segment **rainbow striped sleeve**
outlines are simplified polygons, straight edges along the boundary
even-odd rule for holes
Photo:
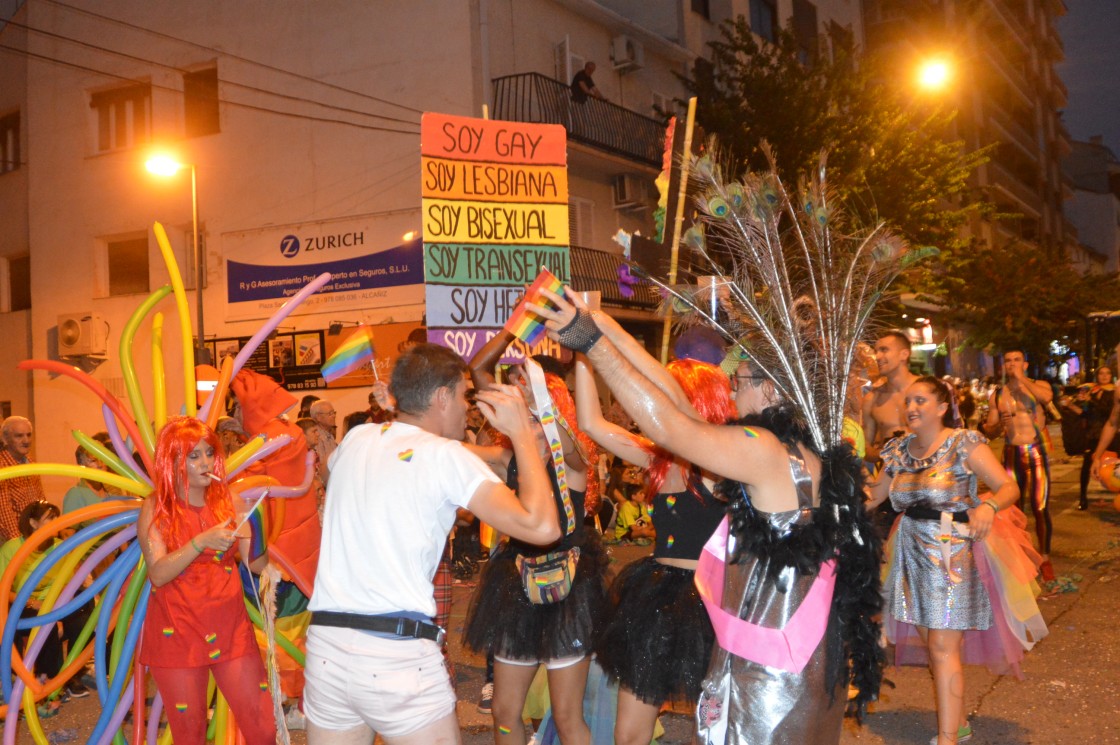
[[[543,335],[545,331],[544,321],[528,310],[527,305],[531,303],[550,305],[548,301],[541,295],[541,288],[547,289],[556,294],[563,294],[564,284],[548,270],[543,268],[505,324],[504,328],[529,346],[535,345]]]
[[[328,382],[332,382],[340,377],[352,372],[373,359],[374,355],[373,333],[369,327],[361,326],[338,347],[321,368],[322,377]]]

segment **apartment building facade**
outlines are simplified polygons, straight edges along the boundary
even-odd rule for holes
[[[240,264],[281,264],[293,250],[310,262],[358,262],[404,248],[421,225],[419,123],[423,111],[480,117],[486,104],[491,118],[561,123],[567,128],[573,283],[604,291],[604,306],[626,322],[650,329],[656,297],[622,298],[611,280],[620,250],[610,239],[620,229],[653,233],[654,177],[660,169],[664,116],[685,93],[678,78],[718,35],[718,23],[742,13],[756,22],[762,36],[791,20],[808,45],[829,23],[861,37],[859,0],[687,0],[651,4],[632,0],[434,0],[378,3],[229,3],[153,4],[134,0],[0,1],[0,225],[0,367],[7,412],[30,415],[37,424],[37,458],[68,463],[74,451],[70,430],[102,430],[100,411],[86,390],[64,377],[15,370],[21,359],[62,359],[86,370],[115,396],[126,397],[119,344],[138,305],[170,279],[151,228],[155,220],[165,225],[194,323],[203,319],[206,345],[249,336],[261,326],[266,304],[233,280]],[[277,332],[296,341],[355,323],[420,323],[424,312],[422,287],[400,286],[296,311]],[[570,78],[587,60],[597,63],[595,81],[607,100],[589,102],[589,116],[579,122],[565,118]],[[173,304],[165,300],[163,353],[169,399],[179,400],[184,356]],[[145,171],[144,162],[157,145],[190,167],[162,181]],[[343,413],[366,407],[366,389],[345,387],[326,393]],[[149,401],[154,386],[151,354],[136,354],[135,376]],[[151,349],[150,322],[134,329],[133,349]],[[269,342],[269,356],[294,351]],[[200,257],[194,254],[196,205]],[[74,347],[73,325],[87,335]]]

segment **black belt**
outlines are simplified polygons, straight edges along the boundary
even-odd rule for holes
[[[393,634],[404,638],[427,639],[442,645],[445,637],[445,631],[437,625],[404,617],[368,615],[340,612],[317,611],[311,614],[311,624],[315,625],[340,628],[347,628]]]
[[[913,506],[906,508],[904,514],[912,519],[940,521],[941,517],[941,511],[924,507]],[[968,523],[969,519],[967,511],[949,512],[953,522]]]

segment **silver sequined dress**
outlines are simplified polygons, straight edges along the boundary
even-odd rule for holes
[[[943,566],[941,521],[930,519],[917,519],[903,514],[893,537],[893,552],[887,578],[883,585],[886,609],[896,620],[924,628],[964,630],[989,628],[992,623],[992,609],[988,593],[978,574],[971,541],[954,531],[949,538],[949,568]],[[914,434],[890,441],[882,452],[885,473],[891,478],[890,495],[892,506],[900,512],[912,507],[922,507],[939,512],[961,512],[978,506],[977,480],[966,461],[970,446],[988,441],[976,431],[960,429],[954,431],[931,457],[919,459],[912,456],[909,449]]]
[[[801,673],[793,673],[747,660],[716,646],[700,698],[699,739],[706,745],[834,745],[839,742],[847,692],[842,683],[829,690],[826,686],[826,655],[831,628],[827,629]],[[768,575],[771,559],[744,553],[737,563],[727,563],[723,591],[723,608],[748,622],[771,628],[785,628],[813,585],[816,576],[799,575],[793,566],[782,569],[774,582]],[[812,482],[800,459],[791,453],[790,466],[798,492],[799,509],[776,513],[761,513],[779,535],[787,535],[792,527],[812,521],[816,511],[812,506]],[[719,727],[705,726],[705,703],[709,701],[725,701]]]

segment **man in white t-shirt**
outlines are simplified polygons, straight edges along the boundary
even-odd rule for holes
[[[350,432],[331,458],[319,564],[311,603],[312,619],[307,640],[305,711],[310,745],[369,744],[378,732],[388,745],[460,743],[455,696],[440,649],[443,631],[430,622],[434,614],[433,577],[458,507],[464,507],[499,531],[534,544],[548,545],[559,537],[559,523],[547,473],[537,451],[527,407],[516,389],[504,386],[476,393],[480,409],[498,430],[510,437],[522,468],[516,495],[478,458],[461,444],[466,425],[466,365],[453,351],[422,343],[399,357],[389,386],[400,415],[393,423],[361,425]]]

